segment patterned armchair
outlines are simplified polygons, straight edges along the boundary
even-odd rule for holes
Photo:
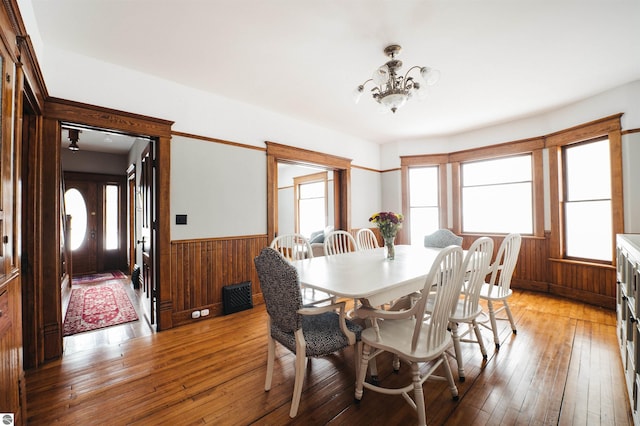
[[[296,416],[301,396],[306,367],[307,357],[319,357],[326,356],[354,344],[356,361],[360,359],[361,349],[360,335],[363,328],[345,318],[345,302],[318,307],[303,307],[301,292],[297,270],[282,255],[272,248],[264,248],[254,261],[257,271],[268,315],[268,350],[267,371],[265,383],[265,391],[270,391],[275,357],[275,342],[277,341],[296,355],[295,366],[295,381],[290,414],[292,418]]]

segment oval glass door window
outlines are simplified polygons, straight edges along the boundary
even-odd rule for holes
[[[81,193],[77,189],[73,188],[66,191],[64,197],[65,201],[66,213],[71,216],[71,251],[78,249],[84,241],[87,229],[87,209],[85,200]]]

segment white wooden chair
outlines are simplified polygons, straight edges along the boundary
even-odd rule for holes
[[[357,244],[355,239],[349,232],[342,230],[336,230],[329,233],[325,236],[324,247],[325,256],[328,256],[345,253],[352,252],[357,250]]]
[[[512,276],[517,262],[521,244],[521,234],[512,233],[506,236],[498,250],[496,257],[490,268],[490,277],[489,282],[483,284],[480,293],[480,298],[486,300],[489,313],[490,327],[483,323],[485,327],[490,328],[493,332],[496,349],[499,349],[500,344],[497,327],[497,320],[509,320],[513,334],[517,334],[517,330],[507,300],[513,294],[510,288]],[[503,310],[506,310],[507,318],[500,318],[496,315]],[[502,306],[496,310],[494,306],[494,302],[502,302]]]
[[[304,235],[297,233],[279,235],[271,241],[270,247],[276,250],[286,259],[290,261],[299,260],[313,257],[313,253],[311,245],[309,241]],[[335,297],[326,293],[301,286],[305,305],[316,305],[324,303],[335,303]]]
[[[452,337],[447,328],[452,308],[459,295],[462,282],[460,278],[463,252],[461,247],[447,247],[440,252],[428,274],[419,299],[410,309],[403,311],[391,311],[363,308],[357,312],[372,322],[373,326],[362,330],[363,353],[355,393],[356,400],[361,400],[363,396],[363,388],[386,394],[401,394],[405,399],[417,412],[419,425],[426,425],[425,403],[422,384],[429,378],[434,379],[447,380],[454,400],[458,400],[458,391],[450,367],[446,350],[452,344]],[[373,384],[364,381],[369,362],[375,362],[375,357],[384,352],[389,352],[410,366],[412,371],[412,382],[404,387],[385,388],[379,385],[375,379]],[[433,309],[428,321],[423,321],[428,299],[432,299]],[[433,374],[442,365],[446,377],[438,377]],[[430,362],[429,367],[421,370],[420,364]],[[408,394],[413,390],[413,400]]]
[[[465,373],[460,342],[471,342],[478,343],[484,359],[487,360],[487,354],[477,318],[482,314],[482,308],[479,303],[480,291],[488,273],[493,253],[493,240],[488,237],[482,237],[475,240],[469,249],[463,261],[461,278],[463,279],[460,298],[454,306],[449,321],[449,326],[453,340],[455,355],[458,367],[459,381],[465,381]],[[459,324],[468,324],[468,329],[463,333],[459,335]],[[475,332],[475,340],[464,338],[473,331]]]
[[[303,307],[297,270],[278,252],[271,248],[264,248],[254,261],[268,315],[267,329],[268,345],[267,372],[265,382],[265,392],[271,389],[275,359],[275,342],[278,342],[295,354],[295,377],[292,401],[289,415],[292,419],[297,415],[306,369],[307,357],[318,357],[327,356],[350,345],[355,345],[355,356],[358,361],[361,353],[360,335],[362,327],[345,318],[345,302],[319,307]],[[356,362],[356,382],[357,378],[357,360]]]
[[[356,234],[356,242],[358,250],[370,250],[374,249],[379,248],[378,242],[374,232],[368,228],[361,228]]]
[[[289,234],[285,234],[277,236],[271,241],[270,247],[273,248],[279,252],[287,259],[291,261],[313,257],[312,249],[308,239],[304,235],[297,233],[293,233]]]

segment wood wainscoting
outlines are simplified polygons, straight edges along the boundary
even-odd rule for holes
[[[186,240],[171,241],[171,291],[173,303],[172,319],[174,327],[202,319],[192,319],[191,313],[196,310],[209,309],[210,316],[218,316],[223,314],[222,291],[223,286],[249,281],[252,283],[252,296],[254,305],[262,302],[258,279],[253,260],[268,243],[266,234],[249,236]]]
[[[224,286],[248,281],[252,282],[252,296],[254,305],[262,303],[262,297],[253,260],[268,243],[266,235],[245,236],[171,241],[171,290],[173,327],[202,320],[192,319],[191,313],[196,310],[209,309],[211,317],[223,315],[222,290]],[[535,291],[557,295],[610,309],[615,309],[615,267],[608,265],[599,265],[590,263],[551,259],[549,236],[541,237],[524,236],[512,284],[514,288]],[[469,247],[478,235],[464,235],[463,247]],[[503,240],[503,236],[493,236],[496,253]],[[378,235],[377,227],[372,229]]]
[[[544,237],[523,236],[518,260],[512,281],[513,288],[543,292],[557,295],[614,310],[615,306],[615,291],[616,275],[615,266],[551,258],[549,233],[545,233]],[[467,248],[480,235],[464,235],[463,247]],[[491,236],[494,241],[494,256],[503,240],[504,236]]]

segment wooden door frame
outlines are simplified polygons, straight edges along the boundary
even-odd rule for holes
[[[267,236],[269,242],[276,236],[278,219],[278,177],[277,166],[279,161],[284,161],[296,164],[304,164],[324,167],[334,171],[334,226],[338,229],[350,231],[351,227],[351,198],[350,194],[351,182],[351,159],[331,155],[266,141],[267,149]]]
[[[157,178],[155,190],[156,210],[160,213],[154,226],[158,236],[156,256],[156,279],[158,283],[158,304],[159,308],[157,330],[172,328],[172,303],[170,285],[170,153],[171,127],[173,122],[57,98],[49,98],[44,102],[41,153],[43,178],[39,181],[34,195],[43,209],[37,225],[41,230],[47,230],[49,244],[43,247],[37,263],[41,281],[35,284],[46,295],[40,308],[43,312],[43,320],[40,326],[44,332],[38,337],[42,342],[42,352],[39,356],[40,362],[59,358],[62,354],[62,320],[60,312],[60,284],[59,279],[61,270],[59,245],[60,241],[60,225],[57,213],[60,205],[59,192],[61,179],[60,156],[62,122],[69,122],[124,133],[149,137],[156,141],[157,154],[156,158]],[[25,307],[37,311],[38,307]]]

